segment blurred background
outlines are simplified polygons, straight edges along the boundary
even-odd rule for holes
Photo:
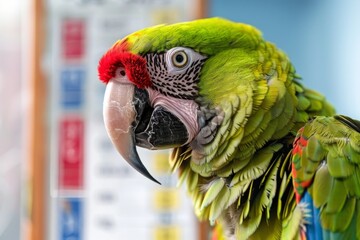
[[[10,1],[0,0],[0,224],[0,240],[30,239],[35,240],[79,240],[107,239],[206,240],[206,224],[198,223],[194,216],[185,190],[176,186],[176,177],[169,174],[167,163],[168,151],[154,152],[140,150],[140,154],[149,169],[164,185],[160,187],[148,181],[127,166],[119,157],[108,140],[102,121],[102,101],[104,87],[97,79],[97,63],[100,57],[113,42],[131,32],[144,27],[165,22],[169,23],[211,16],[219,16],[254,25],[262,31],[265,38],[274,43],[288,54],[306,85],[326,95],[340,113],[360,119],[360,70],[360,2],[355,0],[340,1],[330,0],[296,0],[292,1],[238,0],[16,0]]]

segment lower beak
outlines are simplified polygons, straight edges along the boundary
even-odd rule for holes
[[[131,84],[126,84],[111,80],[107,85],[105,93],[103,109],[103,115],[106,129],[113,144],[124,159],[133,167],[144,176],[157,183],[160,184],[147,170],[141,161],[136,150],[135,130],[135,126],[134,124],[137,117],[137,114],[133,99],[134,98],[135,86]]]

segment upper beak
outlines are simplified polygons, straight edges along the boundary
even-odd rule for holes
[[[165,107],[161,105],[154,106],[150,106],[149,93],[144,89],[140,89],[128,81],[126,75],[121,79],[114,79],[109,81],[107,85],[104,100],[103,111],[105,126],[109,136],[113,144],[124,159],[133,167],[142,174],[153,181],[160,184],[155,178],[151,176],[141,161],[136,150],[136,145],[149,149],[169,148],[184,145],[188,140],[188,132],[181,120]]]
[[[107,85],[105,93],[103,109],[103,115],[106,129],[113,144],[121,155],[129,164],[146,177],[155,182],[160,184],[147,170],[141,161],[136,150],[135,137],[135,125],[134,123],[137,117],[136,108],[133,101],[135,88],[134,84],[129,84],[121,83],[112,79]]]

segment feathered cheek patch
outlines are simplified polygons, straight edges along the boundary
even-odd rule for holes
[[[116,70],[120,67],[124,67],[127,76],[129,80],[139,88],[143,88],[150,87],[151,85],[150,77],[146,65],[146,60],[140,56],[123,50],[118,48],[114,47],[107,52],[99,61],[98,70],[99,77],[102,82],[107,83],[115,76]]]

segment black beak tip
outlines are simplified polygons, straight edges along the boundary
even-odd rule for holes
[[[149,179],[158,184],[161,185],[161,183],[154,178],[149,174],[149,176],[147,176]]]
[[[135,167],[136,170],[144,176],[154,182],[160,185],[162,184],[152,176],[147,170],[144,166],[141,167]]]
[[[160,185],[162,184],[152,176],[148,171],[141,161],[136,150],[135,145],[132,147],[134,148],[132,152],[131,150],[130,158],[131,160],[127,162],[140,173],[147,178]]]

